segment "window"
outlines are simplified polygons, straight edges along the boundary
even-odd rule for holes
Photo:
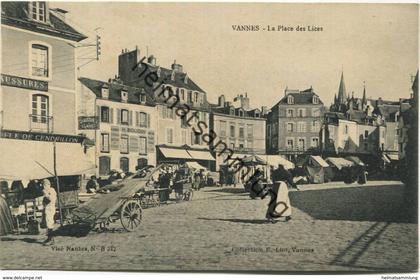
[[[304,122],[299,122],[298,124],[297,131],[300,132],[306,132],[306,123]]]
[[[292,109],[288,109],[287,112],[287,117],[294,117],[294,110]]]
[[[245,132],[245,128],[243,126],[243,125],[239,127],[239,138],[244,138]]]
[[[345,125],[344,129],[344,133],[347,134],[348,134],[348,125]]]
[[[239,147],[240,149],[244,149],[245,147],[244,141],[239,141]]]
[[[121,112],[121,124],[123,124],[128,125],[129,121],[129,114],[128,110],[124,109],[122,109]]]
[[[128,92],[124,90],[121,90],[121,101],[123,102],[127,102],[128,98]]]
[[[185,101],[185,90],[183,89],[180,90],[181,94],[180,99],[183,101]]]
[[[318,147],[319,145],[319,139],[315,137],[313,138],[312,138],[311,142],[311,146],[314,147]]]
[[[102,98],[107,99],[109,98],[109,90],[108,86],[106,86],[104,85],[101,90],[101,94]]]
[[[305,109],[298,109],[298,116],[301,117],[305,117]]]
[[[291,123],[287,123],[287,132],[293,132],[293,125],[295,124]]]
[[[142,127],[146,127],[148,126],[147,119],[147,114],[143,112],[140,112],[139,115],[139,126]]]
[[[123,135],[121,136],[120,151],[122,153],[129,153],[128,135],[127,137],[127,135]]]
[[[194,94],[194,102],[198,103],[196,102],[198,102],[198,98],[199,94],[200,93],[196,92]]]
[[[235,111],[234,108],[230,108],[230,115],[235,115]]]
[[[368,130],[365,130],[364,137],[367,138],[368,138],[369,132]]]
[[[253,129],[253,125],[251,124],[247,124],[247,134],[248,138],[252,138],[253,136],[253,132],[254,134]]]
[[[32,96],[32,114],[31,116],[32,122],[38,123],[42,123],[46,124],[48,122],[49,112],[49,100],[48,96],[40,94],[35,94],[33,95]]]
[[[230,126],[230,137],[235,137],[235,126],[236,125],[232,124]]]
[[[230,143],[230,148],[233,149],[235,148],[235,143],[233,142]]]
[[[192,100],[192,91],[188,91],[188,102],[190,102],[191,104]]]
[[[299,138],[298,141],[298,147],[301,149],[305,149],[305,139],[303,138]]]
[[[247,143],[247,148],[249,149],[253,149],[253,141],[252,140],[248,140]]]
[[[289,149],[293,149],[294,145],[294,140],[292,139],[287,139],[287,148]]]
[[[193,145],[201,145],[201,134],[199,133],[194,133],[193,131]]]
[[[238,110],[239,116],[242,117],[244,116],[244,114],[243,110],[239,109],[241,110]]]
[[[171,128],[167,128],[166,131],[166,140],[168,144],[173,144],[173,129]]]
[[[32,76],[43,77],[49,77],[49,56],[48,47],[38,44],[32,44],[31,57],[31,74]]]
[[[142,154],[147,154],[147,138],[145,137],[139,137],[139,153]]]
[[[127,157],[124,157],[120,158],[120,169],[124,172],[126,173],[129,172],[129,159]]]
[[[140,103],[146,103],[146,94],[145,93],[141,93],[140,96]]]
[[[294,103],[294,99],[293,96],[289,95],[287,98],[287,103],[289,104],[293,104]]]
[[[226,137],[226,121],[220,121],[220,136],[224,137],[225,135]]]
[[[108,107],[104,106],[102,106],[101,109],[101,122],[108,123],[110,122],[110,109]]]
[[[46,9],[45,2],[37,1],[39,2],[32,2],[32,19],[37,21],[46,22]]]
[[[109,152],[109,134],[107,133],[101,133],[101,152]]]
[[[318,104],[319,102],[319,98],[317,96],[313,96],[312,101],[313,104]]]

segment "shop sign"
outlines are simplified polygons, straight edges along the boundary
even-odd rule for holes
[[[0,138],[20,140],[41,141],[49,142],[72,143],[82,143],[85,137],[71,135],[53,134],[30,132],[10,130],[0,130]]]
[[[79,126],[79,130],[95,130],[99,128],[99,120],[97,116],[79,116],[78,120]]]
[[[3,74],[1,74],[1,85],[13,87],[23,88],[26,89],[42,91],[48,91],[48,82],[44,81],[26,78],[15,76]]]

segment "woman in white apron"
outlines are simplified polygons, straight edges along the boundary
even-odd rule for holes
[[[271,189],[269,193],[271,197],[270,201],[267,208],[266,217],[269,222],[275,223],[276,219],[283,218],[286,222],[291,219],[292,211],[292,207],[290,203],[289,195],[288,186],[286,182],[290,181],[293,183],[291,174],[281,165],[279,165],[278,169],[274,170],[272,174],[273,187]]]
[[[54,242],[53,237],[53,231],[55,220],[54,222],[54,217],[56,210],[56,205],[57,195],[55,190],[51,187],[51,183],[48,179],[44,179],[43,182],[43,191],[44,199],[43,197],[44,214],[45,222],[47,229],[47,238],[44,242],[45,245],[50,245]]]

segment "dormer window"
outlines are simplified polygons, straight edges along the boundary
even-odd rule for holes
[[[194,102],[197,103],[198,102],[198,98],[199,94],[200,93],[196,92],[194,94]]]
[[[244,115],[244,113],[242,109],[239,109],[238,111],[238,115],[241,117],[245,116]]]
[[[127,102],[128,100],[128,93],[127,91],[123,89],[122,91],[121,89],[121,101],[123,102]]]
[[[171,74],[171,80],[174,81],[175,81],[175,70],[173,70]]]
[[[318,104],[319,102],[319,98],[317,96],[313,96],[312,101],[313,104]]]
[[[230,115],[235,115],[235,111],[234,108],[230,108]]]
[[[140,103],[146,103],[146,94],[143,88],[140,94]]]
[[[158,77],[160,77],[161,73],[161,69],[159,66],[156,72]]]
[[[102,98],[107,99],[109,98],[109,90],[108,86],[104,84],[102,88],[101,89],[101,94]]]
[[[256,118],[260,118],[260,112],[259,111],[255,111],[254,115]]]
[[[294,100],[293,96],[289,95],[287,98],[287,103],[290,104],[294,104]]]
[[[37,2],[30,2],[30,10],[31,18],[34,20],[42,22],[46,22],[47,18],[47,14],[46,3],[44,2],[39,1]]]
[[[186,74],[184,78],[184,83],[187,84],[188,82],[188,75]]]

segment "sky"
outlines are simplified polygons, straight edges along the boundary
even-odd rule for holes
[[[102,51],[100,59],[81,68],[80,76],[103,80],[107,80],[118,72],[118,56],[123,48],[133,50],[137,45],[142,55],[153,54],[160,66],[169,68],[174,60],[183,65],[184,71],[206,92],[210,102],[216,102],[219,95],[223,94],[229,99],[246,92],[250,98],[252,107],[272,106],[283,97],[285,88],[303,90],[312,87],[326,105],[330,105],[338,90],[341,73],[343,69],[348,94],[354,91],[355,97],[361,97],[365,81],[367,96],[392,100],[410,96],[411,76],[416,74],[418,67],[418,6],[414,4],[336,4],[224,3],[185,3],[93,2],[89,3],[75,2],[57,2],[50,5],[70,11],[66,18],[70,24],[91,37],[84,42],[94,41],[95,28],[100,28]],[[266,31],[267,26],[315,26],[322,27],[322,31]],[[239,32],[233,30],[232,25],[259,25],[260,31]],[[80,54],[95,53],[92,48],[79,48]],[[86,62],[80,59],[79,64]]]

